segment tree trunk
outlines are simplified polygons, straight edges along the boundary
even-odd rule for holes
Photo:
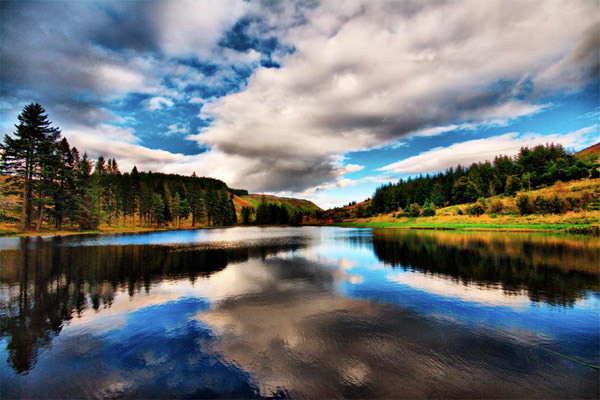
[[[30,210],[31,188],[31,167],[29,157],[26,160],[24,179],[23,190],[23,202],[21,216],[20,226],[20,230],[23,231],[29,230],[30,226]]]
[[[40,183],[40,187],[38,195],[39,195],[38,213],[37,214],[38,220],[36,226],[36,231],[40,231],[41,229],[42,224],[43,220],[44,204],[43,194],[42,187],[43,183],[41,181]]]
[[[42,226],[43,221],[44,205],[43,200],[40,199],[40,204],[39,208],[37,225],[36,227],[36,231],[40,231]]]
[[[25,182],[23,188],[23,200],[21,216],[20,227],[20,231],[25,231],[29,229],[29,200],[28,196],[29,188],[29,183],[26,177]]]

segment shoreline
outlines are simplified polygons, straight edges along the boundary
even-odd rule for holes
[[[513,224],[507,225],[497,224],[447,223],[394,222],[377,222],[349,220],[330,224],[307,224],[298,226],[326,226],[366,228],[377,229],[428,230],[476,232],[520,232],[541,233],[574,234],[592,236],[600,236],[600,226],[591,224]],[[211,229],[241,227],[269,227],[270,225],[261,226],[253,225],[234,225],[226,226],[167,227],[156,227],[116,228],[101,229],[89,231],[65,231],[15,232],[0,233],[0,238],[21,237],[39,237],[91,235],[124,234],[132,234],[171,231],[180,231],[202,229]],[[291,224],[284,227],[292,227]]]
[[[45,230],[37,232],[36,231],[20,232],[0,232],[0,238],[17,237],[36,237],[59,236],[97,235],[112,234],[117,234],[132,233],[130,234],[168,231],[190,230],[199,229],[207,229],[220,228],[218,227],[212,227],[199,226],[195,227],[184,227],[178,228],[166,227],[141,227],[116,229],[110,228],[106,230],[101,229],[85,231],[75,231],[63,230],[59,231]]]
[[[463,231],[468,232],[478,231],[483,232],[521,232],[544,233],[575,234],[594,236],[600,236],[600,226],[591,224],[512,224],[508,225],[496,224],[446,223],[431,223],[409,222],[365,222],[349,220],[337,223],[329,224],[332,226],[383,229],[425,230]]]

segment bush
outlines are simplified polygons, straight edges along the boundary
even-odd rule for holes
[[[568,211],[569,208],[567,203],[563,197],[556,194],[554,194],[551,198],[550,200],[551,212],[555,214],[562,214]]]
[[[580,208],[581,206],[581,198],[579,198],[571,196],[567,196],[565,200],[566,200],[567,204],[569,209],[574,210],[576,210]]]
[[[551,208],[552,208],[550,200],[545,196],[543,195],[539,195],[535,198],[534,203],[534,208],[535,212],[543,214],[550,213],[551,213]]]
[[[410,204],[406,212],[406,214],[410,217],[419,217],[421,214],[421,208],[417,203],[413,203],[411,204]]]
[[[460,207],[457,211],[457,215],[464,215],[464,213],[462,209]]]
[[[486,210],[485,206],[486,205],[479,201],[475,203],[469,206],[468,206],[466,210],[469,215],[479,216],[485,213]]]
[[[436,212],[434,208],[432,207],[426,207],[422,209],[422,216],[428,217],[435,216]]]
[[[504,205],[502,201],[498,199],[492,201],[489,206],[488,209],[489,213],[499,213],[504,209]]]
[[[524,195],[526,194],[521,194],[516,197],[516,204],[519,209],[519,212],[523,215],[527,215],[533,213],[533,206],[529,197],[530,196]]]

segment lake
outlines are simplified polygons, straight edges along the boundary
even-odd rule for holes
[[[33,238],[0,238],[0,397],[5,398],[343,398],[597,398],[599,394],[600,333],[600,247],[597,238],[539,234],[351,229],[334,227],[248,228],[156,232],[140,234]]]

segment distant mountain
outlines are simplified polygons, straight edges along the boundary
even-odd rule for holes
[[[317,211],[323,211],[320,207],[308,200],[295,198],[279,197],[271,195],[253,194],[246,194],[244,195],[234,195],[233,199],[236,212],[239,216],[242,207],[252,207],[256,209],[264,199],[267,204],[274,204],[279,205],[284,204],[290,214],[294,214],[295,212],[310,213]]]

